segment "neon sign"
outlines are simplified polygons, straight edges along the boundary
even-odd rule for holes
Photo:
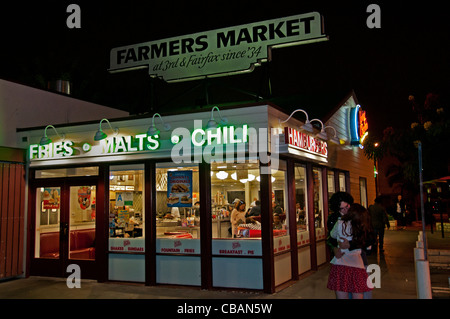
[[[29,146],[29,160],[35,160],[60,159],[66,158],[99,156],[107,155],[130,154],[155,151],[161,147],[161,143],[159,135],[148,135],[145,133],[131,136],[114,136],[92,143],[88,141],[75,142],[70,140],[65,140],[45,145],[33,144]],[[248,125],[244,124],[241,129],[233,126],[227,126],[205,130],[201,128],[194,129],[191,135],[190,130],[184,129],[189,137],[187,140],[190,146],[199,147],[216,145],[237,144],[244,144],[248,142]],[[185,136],[174,135],[171,139],[170,144],[175,145],[181,142],[180,138]],[[172,132],[177,132],[183,128],[177,128]]]
[[[368,124],[366,116],[366,112],[362,110],[359,104],[357,106],[351,109],[350,114],[350,125],[351,145],[361,145],[368,134]]]
[[[327,148],[327,142],[321,140],[311,136],[305,133],[297,131],[297,130],[289,127],[285,127],[285,143],[294,148],[299,150],[304,151],[318,155],[323,157],[327,157],[328,153]]]
[[[150,151],[160,148],[159,135],[148,136],[145,134],[139,134],[134,136],[116,136],[107,138],[92,146],[89,142],[76,143],[72,141],[64,141],[52,143],[46,145],[32,144],[29,148],[29,156],[30,160],[45,159],[54,159],[78,156],[92,156],[108,154],[133,153],[133,152]]]

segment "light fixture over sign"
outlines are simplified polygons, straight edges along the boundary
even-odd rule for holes
[[[210,119],[207,124],[206,129],[206,130],[211,129],[217,128],[218,127],[218,123],[217,122],[214,118],[214,110],[217,110],[218,113],[221,121],[220,121],[219,125],[223,126],[227,124],[228,122],[227,118],[225,116],[224,118],[221,116],[219,108],[216,106],[214,106],[211,111],[211,115]]]
[[[310,124],[309,118],[307,112],[302,109],[296,109],[298,110],[294,110],[288,118],[284,121],[279,121],[280,124],[285,123],[297,112],[299,111],[304,113],[306,117],[306,121],[305,122],[300,128],[301,129],[308,132],[312,133],[313,132],[313,128],[311,122]]]
[[[118,128],[113,129],[108,119],[105,118],[101,120],[99,124],[99,129],[96,133],[93,140],[98,141],[105,139],[107,136],[107,134],[103,132],[102,127],[102,122],[105,121],[107,122],[110,128],[115,134],[116,135],[118,134],[119,130]]]
[[[160,132],[155,125],[155,117],[158,116],[159,116],[164,128],[166,131],[170,130],[171,126],[170,124],[164,122],[160,114],[159,113],[155,113],[152,117],[152,121],[151,125],[148,130],[147,135],[150,136],[158,135]]]
[[[55,127],[52,125],[47,125],[45,128],[44,132],[44,136],[41,139],[39,144],[43,146],[43,145],[47,145],[51,143],[52,143],[52,141],[47,135],[47,129],[49,128],[53,128],[58,137],[64,140],[65,139],[65,135],[64,134],[60,135],[57,131]]]

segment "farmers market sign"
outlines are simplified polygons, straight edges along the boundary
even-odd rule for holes
[[[151,77],[159,77],[169,82],[192,80],[207,77],[215,77],[246,72],[250,72],[261,63],[271,59],[271,49],[328,40],[327,36],[323,32],[322,16],[316,12],[270,20],[171,38],[115,48],[110,51],[110,72],[116,72],[147,68]]]

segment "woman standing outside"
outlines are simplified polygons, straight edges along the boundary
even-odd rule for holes
[[[246,205],[244,201],[240,200],[241,201],[236,202],[235,207],[232,212],[231,215],[230,219],[232,231],[232,237],[235,238],[238,233],[238,227],[240,224],[244,224],[246,220],[246,213],[245,209]]]
[[[331,268],[327,287],[335,291],[337,299],[348,299],[350,292],[352,299],[362,299],[364,292],[372,291],[367,284],[368,277],[361,254],[361,248],[352,250],[342,249],[343,254],[340,258],[334,257],[331,262]],[[358,243],[357,247],[362,247],[371,233],[371,227],[369,215],[366,209],[359,204],[352,204],[348,210],[347,214],[343,215],[334,226],[330,234],[334,238],[341,242],[344,239]]]

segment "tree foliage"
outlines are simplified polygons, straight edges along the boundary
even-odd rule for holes
[[[450,124],[448,114],[446,107],[442,104],[438,95],[431,93],[427,95],[423,105],[416,102],[415,98],[411,95],[409,98],[416,120],[407,127],[394,128],[390,127],[386,128],[383,132],[383,137],[381,141],[376,141],[370,137],[365,140],[364,149],[366,157],[370,159],[379,160],[388,155],[395,157],[399,161],[400,165],[391,165],[385,173],[391,185],[396,182],[403,183],[405,187],[417,187],[419,180],[418,151],[418,142],[420,141],[422,145],[422,157],[423,177],[424,181],[434,179],[449,175],[450,143]]]

